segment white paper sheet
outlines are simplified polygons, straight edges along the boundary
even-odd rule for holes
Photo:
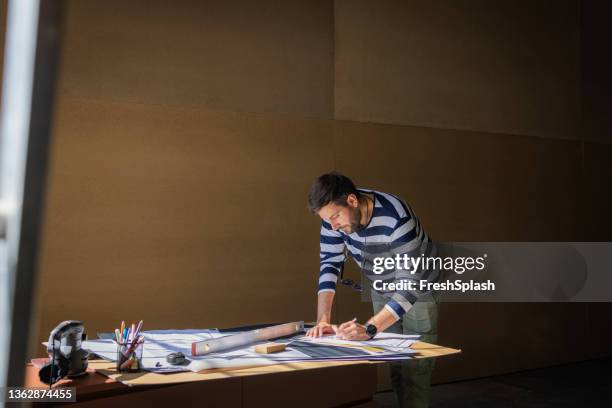
[[[210,330],[166,330],[146,331],[141,333],[145,338],[142,365],[145,370],[156,372],[191,371],[199,371],[212,368],[223,368],[247,366],[259,366],[302,361],[315,361],[338,360],[342,361],[361,360],[385,360],[408,359],[415,351],[408,347],[419,337],[380,332],[375,339],[367,341],[351,341],[336,339],[334,335],[315,339],[302,335],[276,341],[288,344],[285,351],[267,355],[254,352],[254,345],[198,357],[191,356],[191,344],[196,341],[227,336],[233,333],[220,333],[214,329]],[[109,361],[116,361],[116,344],[114,340],[102,339],[84,341],[82,347]],[[189,364],[177,366],[166,363],[166,356],[173,352],[181,352],[189,359]]]
[[[335,335],[324,336],[317,338],[303,336],[299,339],[321,344],[340,345],[345,345],[383,348],[390,351],[396,351],[401,352],[408,348],[415,342],[419,340],[420,335],[407,335],[383,332],[379,332],[373,339],[365,341],[352,341],[340,339]]]

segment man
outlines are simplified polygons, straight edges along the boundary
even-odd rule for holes
[[[399,254],[411,256],[435,256],[435,246],[425,232],[416,216],[406,203],[393,195],[373,190],[357,189],[349,178],[336,172],[321,175],[311,187],[308,197],[308,208],[321,218],[320,247],[320,269],[316,326],[308,330],[307,335],[315,337],[334,333],[341,338],[351,340],[369,340],[381,331],[409,334],[419,333],[423,342],[435,342],[437,338],[437,301],[431,293],[419,293],[409,290],[389,292],[374,290],[372,280],[379,279],[385,281],[404,279],[426,279],[430,281],[437,279],[437,271],[392,271],[383,275],[371,272],[372,255],[382,247],[390,256]],[[374,315],[363,324],[354,320],[336,326],[331,324],[331,313],[337,279],[345,260],[344,250],[347,250],[366,276],[372,299]],[[391,380],[400,407],[427,407],[429,402],[429,388],[434,359],[420,359],[391,363]]]

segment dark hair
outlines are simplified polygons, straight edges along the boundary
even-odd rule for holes
[[[346,206],[346,199],[351,194],[359,195],[354,183],[347,177],[335,171],[317,177],[317,179],[311,187],[308,194],[308,208],[311,212],[316,213],[323,207],[332,202],[336,204]]]

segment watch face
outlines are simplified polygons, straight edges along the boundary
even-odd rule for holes
[[[366,327],[366,332],[369,336],[373,337],[377,332],[377,328],[373,325],[372,324],[368,324]]]

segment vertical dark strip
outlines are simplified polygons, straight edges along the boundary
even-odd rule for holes
[[[25,366],[31,334],[31,323],[35,301],[35,293],[37,277],[38,258],[40,251],[40,235],[43,218],[48,157],[50,148],[54,98],[58,67],[63,10],[63,0],[40,0],[32,94],[25,176],[20,238],[15,284],[7,382],[7,386],[21,386],[24,380]]]

